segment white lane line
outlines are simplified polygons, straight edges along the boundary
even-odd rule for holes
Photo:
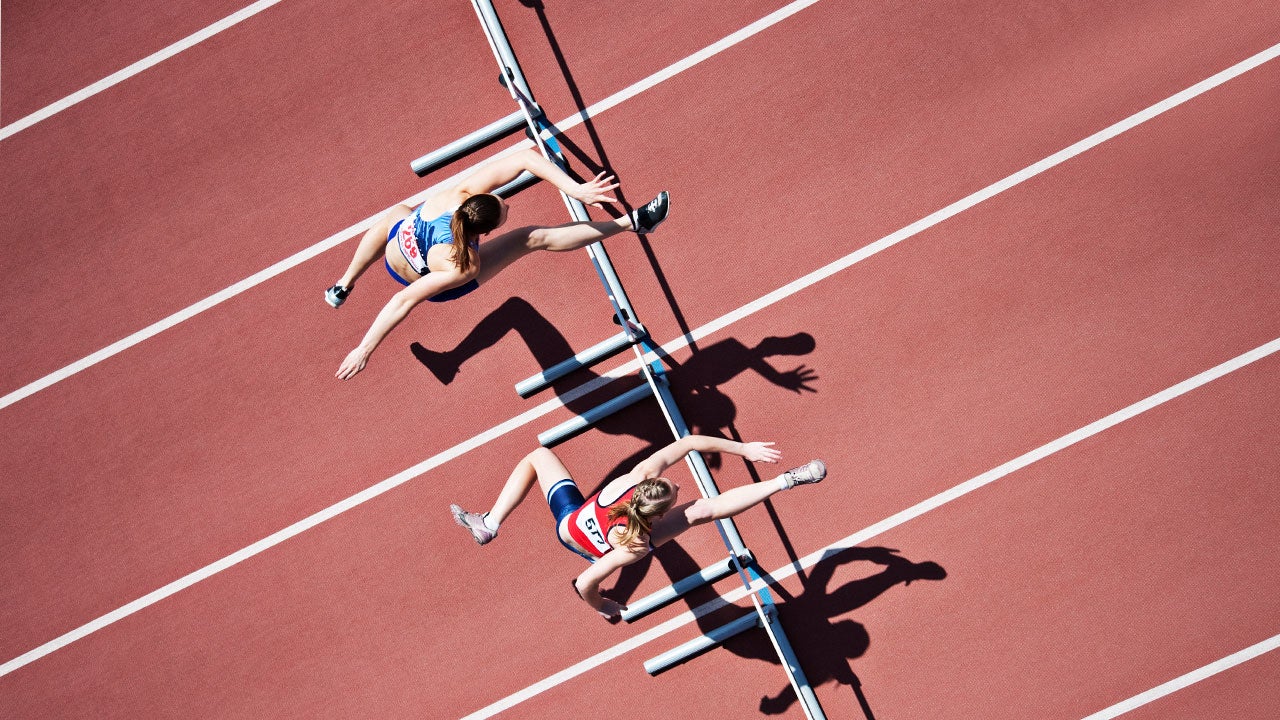
[[[225,301],[338,245],[353,235],[363,233],[383,214],[384,210],[225,289],[85,357],[5,395],[0,400],[0,410],[138,344],[151,337]],[[557,124],[558,129],[566,131],[716,54],[754,35],[820,0],[797,0],[744,28],[618,92]],[[407,204],[417,204],[439,189],[460,179],[465,170],[403,201]],[[493,156],[502,157],[532,146],[532,141],[525,140]]]
[[[0,128],[0,141],[5,139],[78,103],[118,84],[203,41],[276,4],[282,0],[261,0],[160,50],[99,81],[6,126]]]
[[[1224,83],[1280,55],[1279,43],[1199,83],[1117,123],[1041,161],[979,191],[828,266],[828,274],[836,272],[948,218]],[[338,245],[353,235],[363,233],[382,215],[378,213],[264,270],[59,370],[0,397],[1,409],[113,356]],[[557,124],[561,130],[568,130],[652,86],[748,37],[739,35],[751,28],[753,35],[819,0],[800,0],[691,56],[591,106],[585,111]],[[462,172],[402,202],[415,205],[439,188],[458,179]],[[500,157],[533,145],[526,140],[499,153]]]
[[[1243,650],[1194,670],[1163,684],[1089,716],[1083,720],[1109,720],[1215,675],[1280,647],[1280,635],[1276,635]]]
[[[581,395],[575,390],[561,399],[549,401],[463,443],[443,452],[352,497],[278,532],[239,552],[212,564],[0,666],[1,676],[92,632],[260,552],[415,477],[464,452],[508,432],[554,410]],[[1066,153],[1074,147],[1077,154],[1122,131],[1138,123],[1134,118],[1150,113],[1146,120],[1160,113],[1150,108],[1140,113],[947,207],[907,227],[804,276],[663,346],[663,352],[672,353],[729,325],[812,285],[995,194],[992,188],[1006,189],[1067,159]],[[1172,103],[1169,108],[1226,81],[1205,85],[1235,69],[1233,77],[1280,54],[1279,44],[1159,104]],[[579,389],[587,393],[638,369],[640,360],[635,359]],[[1197,88],[1197,93],[1186,95]]]
[[[737,588],[694,609],[683,613],[648,631],[616,645],[467,716],[462,720],[480,720],[494,715],[555,687],[714,611],[733,603],[766,584],[772,584],[813,566],[824,557],[856,546],[1047,457],[1280,350],[1280,337],[1026,453],[997,467],[908,508],[769,574],[749,588]]]

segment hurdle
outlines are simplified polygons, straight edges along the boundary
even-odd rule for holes
[[[515,385],[517,393],[525,399],[550,387],[556,381],[631,348],[639,362],[642,385],[622,393],[539,435],[539,441],[544,447],[561,442],[617,412],[648,397],[654,397],[674,437],[681,438],[691,434],[670,391],[660,349],[654,347],[629,300],[603,245],[597,241],[586,249],[622,332],[601,342]],[[732,519],[722,519],[714,523],[730,556],[629,605],[622,617],[631,622],[669,604],[696,589],[736,574],[749,592],[754,612],[710,631],[645,663],[646,670],[652,676],[691,659],[741,632],[760,626],[765,630],[808,719],[822,720],[826,717],[778,620],[778,609]],[[549,123],[535,100],[512,49],[491,0],[470,0],[500,70],[501,82],[518,106],[520,111],[411,163],[420,176],[519,130],[515,117],[522,118],[527,134],[547,159],[567,171],[567,163],[556,138],[560,131]],[[703,498],[720,494],[702,456],[692,451],[685,458]],[[590,220],[582,202],[560,193],[574,222]]]

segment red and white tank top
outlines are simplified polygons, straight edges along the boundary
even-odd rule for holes
[[[570,535],[577,543],[596,558],[602,557],[614,547],[607,540],[609,532],[615,527],[625,527],[627,518],[623,517],[610,522],[608,516],[611,509],[629,501],[635,493],[634,485],[607,507],[600,504],[600,491],[593,495],[580,507],[567,517],[567,528]]]

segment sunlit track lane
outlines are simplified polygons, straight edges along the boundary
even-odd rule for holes
[[[1240,665],[1134,710],[1123,716],[1127,720],[1158,720],[1169,717],[1228,717],[1240,720],[1265,720],[1274,714],[1274,709],[1280,705],[1280,689],[1273,680],[1280,671],[1280,654],[1272,651]]]
[[[652,89],[647,101],[672,110],[633,120],[603,115],[596,127],[606,141],[625,132],[665,138],[663,154],[672,162],[695,169],[673,186],[673,198],[695,195],[697,216],[715,220],[691,226],[685,213],[672,220],[691,242],[654,245],[676,299],[705,292],[707,267],[723,267],[716,280],[720,288],[776,287],[903,227],[1274,44],[1280,36],[1280,14],[1275,7],[1248,3],[1222,8],[1211,3],[1180,5],[1176,14],[1155,3],[1112,12],[1101,6],[1021,4],[1019,21],[982,14],[936,14],[932,6],[892,7],[821,3],[790,19],[784,32],[766,34],[707,61],[703,68]],[[738,305],[736,293],[720,292],[698,302],[680,301],[687,325],[696,326]],[[725,83],[749,63],[751,82]],[[725,268],[726,247],[741,261]]]
[[[113,89],[0,143],[0,192],[9,200],[0,210],[0,226],[10,228],[66,227],[66,237],[93,239],[69,246],[61,255],[69,268],[92,268],[92,283],[75,271],[49,273],[48,244],[14,244],[2,263],[12,296],[24,301],[6,306],[0,337],[11,354],[0,387],[7,394],[209,296],[416,193],[466,166],[462,162],[423,183],[406,169],[410,160],[513,111],[512,102],[496,81],[496,70],[471,7],[464,2],[433,6],[429,18],[403,5],[369,5],[347,1],[316,3],[284,2]],[[594,72],[616,78],[614,91],[740,28],[740,14],[756,7],[749,3],[716,21],[704,16],[717,8],[673,9],[655,27],[641,11],[609,17],[618,40],[596,48]],[[657,58],[650,60],[644,27],[690,29],[681,43],[663,43]],[[334,252],[329,277],[338,275],[350,249]],[[575,107],[551,95],[549,109],[570,115]],[[560,80],[558,68],[552,77],[533,78],[551,92]],[[58,333],[30,332],[53,326]]]
[[[768,335],[806,331],[814,336],[813,352],[771,359],[781,369],[800,361],[818,370],[817,395],[792,395],[747,370],[715,385],[738,406],[734,424],[752,437],[775,429],[783,447],[825,454],[843,481],[813,488],[812,507],[838,508],[843,528],[821,522],[812,513],[777,502],[789,536],[803,554],[1280,334],[1259,320],[1276,317],[1273,284],[1257,274],[1274,256],[1259,230],[1271,222],[1264,214],[1231,212],[1232,203],[1254,204],[1274,163],[1252,141],[1259,114],[1238,111],[1265,101],[1275,78],[1270,68],[1230,86],[954,222],[735,326],[731,334],[748,349]],[[147,667],[150,696],[218,701],[231,693],[221,686],[193,687],[210,657],[184,658],[180,649],[152,657],[156,644],[132,637],[182,637],[186,646],[218,649],[218,667],[252,667],[269,647],[271,666],[299,668],[289,689],[312,702],[354,667],[393,678],[391,663],[413,656],[419,664],[452,651],[415,642],[394,650],[383,620],[334,620],[327,610],[307,611],[291,600],[321,586],[360,605],[366,576],[324,569],[378,563],[379,597],[399,608],[404,593],[417,592],[403,617],[421,618],[419,602],[448,610],[446,641],[488,633],[510,638],[504,647],[525,664],[518,672],[478,656],[461,657],[431,676],[430,697],[481,706],[611,643],[553,592],[568,565],[538,527],[540,508],[527,509],[509,538],[530,539],[479,551],[445,521],[407,522],[451,501],[484,498],[483,480],[450,486],[462,472],[447,467],[440,483],[412,483],[393,501],[388,497],[147,611],[158,625],[142,630],[129,619],[15,674],[24,697],[77,704],[54,688],[70,672],[91,686],[109,688],[116,673]],[[887,613],[910,625],[926,611],[916,604],[936,590],[894,587],[866,613]],[[913,561],[935,560],[954,573],[963,569],[909,527],[883,540]],[[699,660],[690,672],[726,663],[776,693],[776,669],[720,654]],[[744,518],[744,532],[769,566],[785,561],[763,516]],[[489,479],[529,445],[515,436],[477,453]],[[573,463],[591,454],[613,457],[622,440],[584,437],[568,450]],[[1222,233],[1212,246],[1152,222],[1152,217],[1188,230],[1211,218]],[[651,685],[611,686],[640,672],[629,664],[617,673],[595,672],[589,678],[625,695]],[[384,702],[429,707],[428,689],[402,686]],[[567,686],[532,702],[514,715],[529,718],[576,691]],[[433,574],[484,557],[491,578]],[[294,579],[253,597],[252,606],[231,606],[267,577]],[[860,616],[876,645],[899,646],[901,641]],[[394,568],[410,567],[426,551],[424,577],[405,580]],[[530,597],[547,610],[535,619],[543,634],[529,635]],[[263,685],[240,700],[250,707],[281,687]],[[260,639],[252,647],[233,639],[248,626]],[[316,654],[331,658],[329,676],[316,675]],[[335,645],[328,630],[337,622],[351,638]],[[696,418],[714,409],[694,400],[687,410]],[[701,554],[715,539],[702,536],[689,543]],[[1260,417],[1239,427],[1266,430],[1268,420]],[[76,671],[101,653],[113,658]],[[477,698],[477,683],[493,691]],[[551,646],[544,637],[569,638]]]
[[[1259,287],[1267,287],[1266,278],[1259,278],[1231,253],[1235,250],[1257,253],[1257,245],[1250,246],[1250,237],[1238,237],[1218,248],[1218,254],[1174,251],[1172,259],[1135,288],[1132,295],[1104,294],[1108,302],[1099,314],[1091,291],[1105,288],[1106,277],[1099,280],[1104,286],[1077,284],[1078,276],[1097,266],[1099,256],[1126,268],[1133,264],[1134,255],[1125,256],[1128,264],[1116,259],[1113,246],[1105,243],[1084,247],[1078,256],[1064,257],[1049,255],[1053,263],[1044,262],[1045,255],[1055,247],[1052,237],[1036,238],[1038,245],[1021,235],[999,237],[999,231],[1011,223],[1001,216],[987,217],[978,229],[965,236],[965,244],[939,256],[936,244],[918,252],[910,244],[869,263],[832,294],[846,313],[829,313],[819,318],[812,317],[812,304],[777,315],[763,316],[752,321],[757,324],[740,330],[756,340],[780,327],[804,329],[816,334],[821,355],[815,353],[812,359],[826,369],[840,367],[841,358],[851,361],[858,357],[857,372],[825,372],[818,401],[833,403],[825,410],[810,404],[801,407],[785,403],[766,408],[763,403],[740,403],[756,412],[770,411],[786,417],[814,418],[814,426],[792,426],[794,436],[810,436],[817,447],[847,447],[850,435],[848,425],[833,427],[817,423],[819,417],[871,418],[860,429],[865,434],[877,433],[874,443],[851,451],[859,454],[835,456],[846,467],[867,468],[866,455],[880,454],[880,468],[912,466],[915,480],[937,483],[942,474],[934,472],[956,456],[938,458],[922,464],[905,463],[893,453],[914,447],[920,458],[936,457],[939,446],[921,446],[908,442],[897,445],[897,438],[916,439],[937,429],[938,419],[933,416],[920,417],[914,413],[941,410],[949,420],[948,433],[938,433],[936,441],[944,449],[959,445],[954,454],[973,452],[957,465],[975,474],[1059,432],[1073,428],[1072,422],[1082,423],[1114,408],[1115,395],[1147,393],[1199,370],[1232,354],[1222,348],[1229,345],[1235,351],[1246,349],[1249,342],[1273,329],[1250,324],[1258,317],[1274,317],[1273,306],[1249,293]],[[1064,372],[1061,353],[1048,351],[1062,346],[1047,342],[1058,338],[1035,328],[1043,318],[1035,313],[1018,315],[1012,325],[1002,319],[1000,307],[991,307],[991,299],[1018,297],[1029,291],[1043,292],[1023,307],[1054,306],[1065,297],[1093,303],[1087,327],[1070,323],[1052,328],[1076,339],[1075,349],[1087,351],[1072,358],[1074,365]],[[1226,301],[1216,294],[1222,287],[1189,284],[1155,315],[1143,315],[1145,335],[1126,340],[1127,331],[1108,335],[1103,343],[1090,336],[1095,327],[1121,327],[1132,312],[1135,303],[1165,296],[1156,280],[1163,275],[1178,276],[1188,268],[1204,268],[1206,261],[1215,265],[1214,276],[1242,280],[1224,285],[1231,294]],[[1258,177],[1266,177],[1263,165],[1276,166],[1265,158],[1241,161],[1248,134],[1246,126],[1243,137],[1229,138],[1225,144],[1208,143],[1194,167],[1222,165],[1221,173],[1233,172],[1253,178],[1244,187],[1255,188]],[[870,471],[864,469],[868,492],[858,500],[867,503],[851,512],[849,519],[870,522],[900,508],[907,493],[939,489],[909,484],[887,491]],[[316,371],[325,364],[321,356],[341,350],[340,340],[308,338],[305,342],[287,342],[277,337],[272,344],[289,345],[297,357],[308,358],[309,367],[291,367],[299,377],[328,377]],[[283,299],[305,294],[305,287],[320,280],[320,272],[314,277],[300,278],[284,287],[264,291],[266,296],[279,291],[280,296],[252,298],[259,301],[270,300],[252,306],[258,309],[279,307]],[[1061,405],[1047,401],[1045,392],[1056,392],[1055,399],[1076,398],[1084,387],[1088,392],[1089,406],[1072,405],[1069,411],[1047,418],[1055,427],[1048,430],[1038,425],[1046,420],[1043,407],[1057,408]],[[993,331],[1006,331],[999,342],[985,348],[988,354],[978,361],[955,362],[972,344],[973,338],[987,336]],[[1198,334],[1171,339],[1163,333],[1173,318],[1184,317],[1198,329],[1212,328],[1216,335]],[[956,314],[949,304],[956,299],[983,300],[981,313],[974,313],[970,324],[955,322]],[[499,376],[511,372],[505,363],[513,357],[510,350],[495,350],[474,367],[497,368]],[[307,310],[302,316],[300,334],[326,332],[318,329],[331,315],[322,315],[319,310]],[[992,422],[957,442],[955,433],[973,425],[972,408],[984,408]],[[394,428],[396,416],[388,419],[364,407],[353,421],[359,427],[369,427],[381,421]],[[362,386],[368,397],[385,397],[394,392],[393,379],[385,379],[378,386]],[[958,395],[954,378],[939,372],[940,366],[957,365],[968,374]],[[1245,227],[1267,227],[1268,217],[1257,215],[1227,218]],[[386,362],[388,378],[406,377],[410,363],[398,360]],[[247,322],[252,313],[244,309],[219,321],[221,332],[239,322]],[[991,370],[1016,371],[1001,388],[991,388]],[[1040,341],[1029,358],[1009,353],[1023,348],[1026,336]],[[513,455],[513,448],[503,445],[488,464],[495,467]],[[1231,121],[1230,113],[1199,121],[1200,126],[1219,127]],[[996,424],[1001,412],[1012,409],[1019,413],[1019,419],[1002,426]],[[465,310],[458,320],[460,327],[470,327],[478,321],[477,313]],[[521,611],[509,613],[528,623],[527,597],[509,599],[520,604]],[[1008,269],[1026,270],[1030,267],[1037,269],[1037,278],[1022,276],[1009,279]],[[474,607],[486,596],[467,588],[466,604]],[[1222,175],[1209,179],[1209,189],[1222,196]],[[714,298],[710,293],[699,297],[699,306],[719,302],[720,289]],[[1203,307],[1207,298],[1216,314],[1197,314],[1194,309]],[[1071,282],[1058,285],[1043,282],[1044,278],[1067,277]],[[959,260],[985,259],[987,266],[976,268]],[[332,464],[334,454],[315,458],[315,465]],[[308,397],[310,413],[323,404],[320,399]],[[875,337],[877,347],[858,343],[857,338]],[[1158,363],[1165,363],[1157,374],[1142,365]],[[1174,215],[1184,204],[1179,197],[1170,205]],[[984,298],[970,297],[976,287],[991,295]],[[285,373],[279,359],[271,364],[272,372]],[[827,288],[807,292],[806,299],[827,293]],[[941,331],[949,332],[929,346],[920,341],[933,339]],[[850,318],[864,318],[862,326],[848,327]],[[1091,197],[1079,204],[1086,209],[1099,200]],[[1117,366],[1127,371],[1115,377],[1107,372]],[[1009,282],[1002,292],[991,283],[1002,280]],[[339,401],[357,396],[353,393],[346,397],[329,396],[324,400]],[[763,681],[771,687],[776,680],[776,673],[765,670],[772,679]],[[795,529],[797,536],[813,537],[800,526]],[[1246,193],[1237,200],[1245,203],[1257,198]],[[965,267],[968,275],[948,272],[959,266]],[[958,419],[952,411],[959,409],[971,413]],[[767,423],[748,424],[744,420],[742,427],[768,427]],[[858,312],[870,302],[879,302],[868,312]],[[650,289],[640,302],[650,302],[654,296]],[[1273,75],[1250,86],[1254,91]],[[1078,182],[1086,184],[1090,176],[1082,173]],[[264,347],[268,344],[259,334],[256,342]],[[490,412],[497,417],[504,408],[499,406]],[[527,358],[524,349],[517,349],[516,356]],[[309,652],[305,649],[288,649],[280,652]],[[1051,223],[1055,232],[1063,232],[1059,224]],[[578,618],[571,619],[574,629],[581,624]],[[23,672],[39,673],[38,665]],[[698,226],[685,226],[685,232],[697,230]],[[1072,261],[1071,270],[1062,267],[1067,260]],[[1068,381],[1064,383],[1058,373],[1068,374]],[[1171,141],[1170,147],[1181,148],[1183,144]],[[948,227],[946,237],[958,237]],[[1135,180],[1126,174],[1124,181],[1132,184]],[[921,260],[930,263],[922,267],[914,264]],[[260,518],[253,521],[259,526],[267,522]],[[246,389],[245,394],[251,397],[255,388]],[[969,443],[982,446],[970,451]],[[1135,350],[1143,360],[1133,360]],[[815,399],[807,395],[804,402],[811,403]],[[1269,256],[1264,253],[1258,256],[1265,262]],[[896,288],[910,292],[886,292]],[[211,395],[215,391],[211,387],[203,391]],[[490,418],[486,416],[474,418],[479,422]],[[236,386],[234,380],[221,387]],[[921,354],[922,345],[931,352]],[[903,368],[905,361],[917,363]],[[196,451],[208,446],[193,445]],[[461,688],[462,680],[451,681]],[[583,284],[584,292],[594,286]],[[252,427],[237,431],[251,433]],[[59,662],[56,655],[47,662]],[[149,371],[158,375],[158,366]],[[260,483],[260,474],[251,478]],[[472,390],[480,384],[464,386]],[[231,412],[227,416],[243,420]],[[892,414],[884,418],[885,408]],[[349,444],[342,449],[350,454]],[[1248,97],[1240,100],[1248,106]],[[1097,354],[1087,354],[1092,347]],[[221,340],[228,335],[216,334]],[[270,396],[262,404],[270,404]]]
[[[54,0],[50,2],[6,4],[3,27],[4,73],[0,75],[0,95],[5,99],[0,112],[0,125],[6,125],[48,106],[249,5],[253,0],[176,1],[132,0],[128,3],[90,4]]]
[[[871,633],[871,648],[855,665],[876,713],[917,718],[943,707],[956,718],[1080,718],[1276,634],[1273,598],[1280,589],[1275,531],[1280,514],[1274,478],[1280,470],[1280,456],[1271,440],[1280,424],[1280,410],[1271,399],[1280,380],[1280,360],[1273,355],[884,535],[882,543],[925,555],[947,568],[948,579],[925,588],[907,587],[891,601],[871,603],[853,617]],[[1239,704],[1217,695],[1216,709],[1207,716],[1251,717],[1273,692],[1262,674],[1245,663],[1220,680],[1240,693]],[[1173,695],[1160,712],[1137,717],[1198,717],[1174,709],[1202,705]],[[1262,656],[1260,668],[1275,667],[1275,660]],[[1226,712],[1239,705],[1245,714]]]
[[[339,314],[321,302],[295,304],[321,283],[324,275],[296,273],[226,304],[199,324],[183,325],[154,343],[159,350],[127,366],[107,363],[68,380],[57,393],[33,396],[30,415],[0,415],[5,439],[0,475],[23,480],[3,486],[4,545],[14,549],[3,569],[6,660],[533,407],[505,387],[539,368],[517,333],[508,333],[497,346],[466,361],[455,379],[446,387],[409,351],[413,341],[432,351],[449,351],[521,288],[516,274],[462,303],[424,306],[386,342],[364,374],[348,384],[332,378],[339,362],[361,333],[391,289],[372,278],[365,296],[352,298]],[[595,299],[595,278],[589,264],[549,257],[528,259],[530,273],[553,274],[567,286],[526,305],[536,333],[549,322],[567,342],[582,348],[617,331],[605,311],[586,313],[573,310]],[[290,313],[290,323],[262,323],[263,317]]]

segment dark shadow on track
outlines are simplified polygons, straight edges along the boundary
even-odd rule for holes
[[[817,347],[813,337],[805,332],[785,337],[766,337],[753,347],[729,337],[696,352],[680,366],[668,357],[670,387],[678,405],[682,408],[692,432],[725,437],[738,412],[732,400],[718,388],[748,369],[780,387],[796,393],[815,392],[816,371],[803,365],[780,371],[768,358],[809,354]],[[575,353],[559,330],[524,299],[513,296],[479,322],[452,350],[434,351],[415,341],[410,347],[414,355],[442,384],[449,384],[461,372],[466,361],[494,345],[511,332],[518,334],[532,353],[539,367],[549,367]],[[630,435],[645,441],[649,446],[618,463],[599,483],[630,470],[637,463],[672,440],[656,408],[643,403],[598,421],[592,428],[613,435]],[[588,367],[555,382],[550,389],[563,399],[569,392],[600,376]],[[566,408],[578,415],[602,401],[596,394],[566,401]],[[614,395],[637,384],[638,380],[617,380],[608,392]],[[720,467],[719,455],[708,454],[705,461],[712,470]]]
[[[854,672],[850,661],[865,654],[871,642],[865,626],[850,619],[836,619],[841,615],[865,606],[896,585],[906,586],[917,580],[941,580],[947,577],[946,569],[934,562],[913,562],[899,555],[897,550],[881,547],[854,547],[841,551],[830,552],[814,565],[799,595],[793,596],[781,587],[772,587],[783,626],[810,683],[814,688],[832,682],[849,686],[867,720],[875,719],[860,680]],[[727,640],[722,646],[739,657],[778,664],[779,660],[764,632],[750,630]],[[655,551],[654,555],[671,577],[682,577],[698,570],[697,563],[673,542]],[[878,573],[847,582],[834,589],[827,589],[839,567],[857,561],[865,561],[884,567]],[[788,683],[775,694],[761,697],[759,708],[763,714],[778,715],[787,712],[797,700]],[[699,629],[705,633],[751,610],[738,607],[720,611],[698,618]],[[704,588],[685,597],[691,609],[717,596],[713,590]],[[834,712],[832,717],[846,717],[846,713]]]
[[[594,158],[562,134],[557,140],[565,150],[587,166],[592,175],[607,168],[616,175],[594,123],[586,113],[585,101],[571,71],[546,14],[546,9],[542,0],[521,0],[521,4],[535,11],[552,52],[574,102],[575,108],[582,118],[582,125],[589,136],[595,152]],[[690,329],[653,250],[646,236],[640,235],[640,244],[683,335],[689,335]],[[620,187],[616,195],[627,213],[634,209]],[[690,346],[696,350],[696,344],[691,341]]]

